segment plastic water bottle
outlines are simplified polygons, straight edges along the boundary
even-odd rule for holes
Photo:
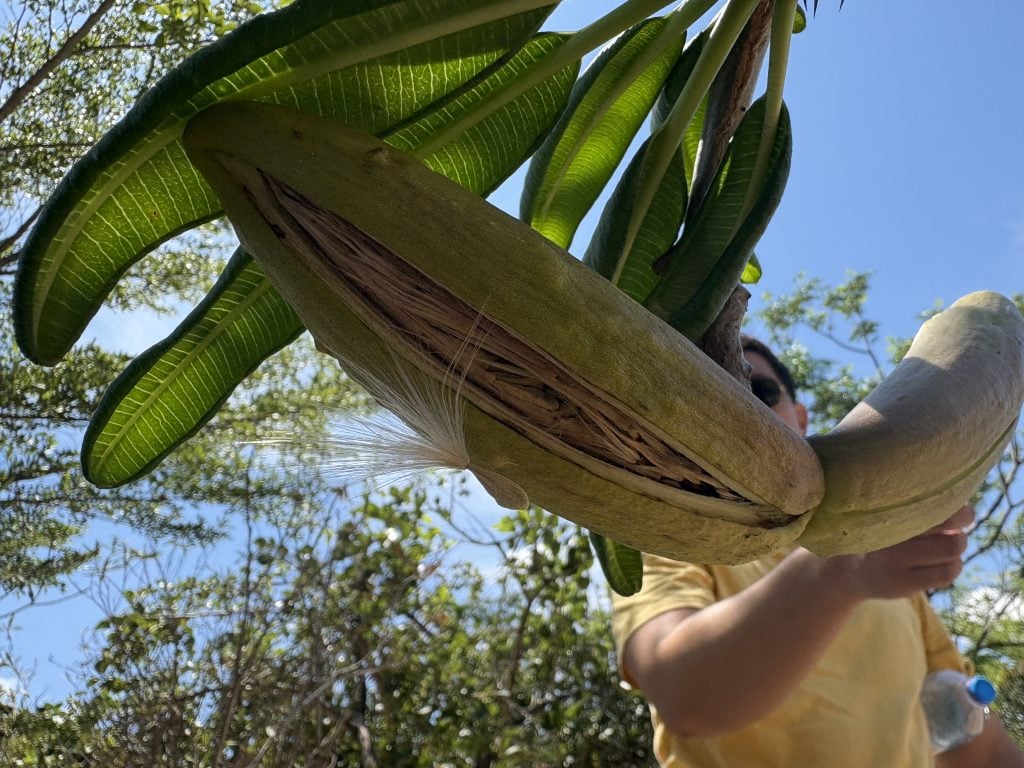
[[[989,680],[979,675],[969,677],[955,670],[942,670],[928,675],[921,691],[921,703],[927,719],[933,751],[937,753],[944,752],[969,741],[982,731],[989,712],[989,706],[996,697],[995,688]]]

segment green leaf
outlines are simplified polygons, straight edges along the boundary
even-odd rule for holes
[[[602,570],[612,590],[621,595],[628,596],[639,592],[642,586],[643,572],[642,556],[640,552],[599,535],[591,531],[589,535],[591,544]]]
[[[515,531],[517,526],[516,520],[510,517],[506,516],[503,517],[493,526],[495,530],[501,533],[511,533]]]
[[[554,0],[299,0],[279,11],[256,18],[191,57],[163,78],[69,173],[48,202],[26,244],[17,279],[15,313],[18,343],[29,358],[42,364],[54,364],[68,351],[118,279],[132,263],[167,239],[219,214],[220,203],[186,158],[179,139],[186,121],[205,107],[224,100],[243,99],[267,101],[321,114],[380,134],[453,91],[530,38],[554,6]]]
[[[623,33],[596,58],[577,82],[564,115],[534,157],[525,182],[521,204],[521,218],[558,245],[568,247],[581,220],[597,198],[621,160],[650,109],[682,47],[683,35],[666,17],[644,21]]]
[[[741,215],[761,141],[765,102],[763,97],[752,104],[739,126],[706,199],[691,222],[689,214],[680,243],[673,248],[666,273],[646,303],[648,309],[667,320],[688,338],[699,339],[715,317],[738,282],[756,245],[781,199],[788,174],[792,149],[791,127],[788,113],[784,104],[772,145],[768,172],[747,217]]]
[[[136,359],[111,386],[89,428],[81,455],[87,479],[106,488],[129,482],[153,469],[164,457],[198,431],[213,416],[237,385],[267,357],[299,334],[303,326],[250,257],[240,250],[205,301],[165,340]],[[569,67],[493,113],[484,110],[486,96],[534,60],[552,54],[566,38],[560,35],[539,35],[505,65],[478,76],[468,91],[433,108],[425,116],[386,139],[413,154],[418,144],[455,119],[461,119],[467,127],[455,141],[426,158],[427,165],[482,195],[522,164],[564,107],[578,68]],[[236,308],[251,304],[260,308],[257,317]],[[507,137],[497,147],[494,137]]]
[[[647,171],[649,139],[641,147],[631,160],[604,209],[588,248],[583,257],[583,262],[608,279],[634,300],[642,303],[657,283],[658,278],[653,265],[674,243],[678,235],[686,208],[687,192],[686,178],[682,155],[678,155],[662,179],[653,179]],[[627,244],[628,229],[637,199],[647,185],[657,185],[657,191],[633,241]]]
[[[758,283],[763,275],[762,269],[759,261],[755,253],[751,253],[750,257],[740,277],[740,282],[744,284],[754,284]]]
[[[654,264],[675,244],[686,210],[697,150],[700,141],[706,105],[706,97],[686,129],[678,155],[673,159],[660,180],[653,178],[649,169],[651,139],[647,139],[631,160],[603,212],[583,260],[638,302],[645,300],[659,280]],[[652,111],[652,129],[656,129],[664,122],[678,98],[710,34],[710,29],[705,29],[685,47],[666,79]],[[629,242],[630,228],[639,200],[652,200],[635,235]],[[645,194],[649,185],[657,189],[649,199]]]
[[[517,81],[522,72],[557,52],[570,36],[562,34],[546,33],[535,37],[508,61],[489,74],[479,76],[457,95],[443,103],[432,107],[425,116],[385,137],[385,141],[421,159],[427,166],[479,194],[485,196],[498,186],[530,156],[564,110],[579,69],[579,62],[564,68],[515,99],[494,110],[492,96]],[[446,130],[457,136],[452,142],[424,156],[417,151],[419,146]]]
[[[792,30],[793,34],[798,34],[804,31],[807,26],[807,20],[805,11],[798,6],[796,10],[793,28]]]
[[[296,314],[281,298],[252,256],[239,248],[212,290],[169,337],[137,357],[108,388],[89,426],[83,442],[82,460],[85,477],[99,487],[115,487],[149,472],[175,447],[190,437],[215,414],[240,381],[253,371],[263,360],[296,338],[304,329]]]

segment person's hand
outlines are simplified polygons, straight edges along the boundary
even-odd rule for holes
[[[844,570],[850,586],[860,598],[896,598],[910,596],[921,591],[948,586],[960,573],[963,566],[962,555],[967,545],[967,537],[964,530],[972,524],[976,513],[971,506],[966,505],[941,524],[913,538],[888,548],[860,555],[851,555],[834,558],[836,565]]]

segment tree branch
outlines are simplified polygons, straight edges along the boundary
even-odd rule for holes
[[[709,89],[707,110],[696,160],[689,205],[699,205],[710,186],[738,125],[749,106],[768,45],[773,0],[764,0],[755,10],[748,23]]]
[[[707,111],[696,161],[689,206],[699,205],[710,187],[737,127],[750,103],[768,44],[771,22],[773,0],[763,0],[754,11],[747,25],[709,90]],[[749,381],[749,374],[739,341],[739,328],[751,293],[738,285],[698,345],[708,356],[741,382]]]
[[[39,205],[32,214],[23,221],[11,234],[4,237],[0,242],[0,268],[7,266],[16,262],[20,257],[20,253],[16,251],[11,250],[15,244],[29,229],[41,213],[43,206]]]
[[[96,24],[105,16],[115,3],[115,0],[103,0],[97,9],[90,14],[80,28],[68,38],[64,45],[31,76],[9,96],[6,102],[0,106],[0,123],[6,120],[39,85],[62,63],[69,58],[82,41]]]
[[[749,290],[738,284],[725,305],[708,330],[701,339],[700,344],[701,349],[722,368],[743,383],[749,382],[750,368],[745,360],[739,339],[741,326],[751,294]]]

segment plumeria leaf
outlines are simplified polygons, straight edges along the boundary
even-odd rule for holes
[[[208,422],[242,379],[252,372],[261,361],[295,339],[304,328],[296,313],[284,302],[256,262],[242,248],[237,250],[213,289],[171,335],[136,358],[108,388],[85,434],[82,451],[83,470],[88,480],[100,487],[113,487],[145,475],[172,450]]]
[[[788,176],[792,147],[791,129],[788,112],[783,105],[769,160],[768,172],[754,198],[755,202],[746,216],[743,210],[762,137],[766,99],[762,97],[751,105],[740,124],[708,194],[691,219],[688,213],[682,237],[669,253],[665,273],[645,303],[647,307],[693,340],[699,339],[737,284],[758,240],[763,233],[781,198]]]
[[[520,214],[522,219],[560,246],[568,247],[579,224],[611,177],[650,110],[682,46],[682,32],[676,33],[666,17],[647,20],[624,32],[598,55],[577,82],[565,113],[533,158],[524,186]]]
[[[260,268],[244,251],[238,250],[212,292],[169,337],[138,357],[110,386],[88,430],[81,454],[86,475],[94,484],[109,487],[127,483],[145,474],[213,417],[237,385],[267,357],[295,338],[304,328],[296,315],[278,294]],[[427,165],[479,194],[485,194],[520,166],[562,112],[579,68],[578,64],[564,69],[497,110],[488,110],[486,96],[512,79],[523,68],[557,50],[567,37],[563,35],[539,34],[503,66],[478,76],[467,90],[439,104],[385,140],[415,155],[421,142],[458,121],[461,128],[455,140],[424,158]]]
[[[706,99],[687,127],[679,152],[660,179],[653,178],[648,168],[649,138],[635,153],[604,208],[583,261],[609,279],[628,295],[640,302],[644,301],[657,282],[654,264],[676,242],[686,209],[695,160],[703,123]],[[687,45],[670,71],[654,105],[651,115],[652,129],[663,123],[684,86],[709,35],[706,29]],[[645,199],[645,188],[651,185],[657,189],[634,237],[630,240],[630,227],[638,199]]]
[[[652,127],[656,128],[665,121],[679,97],[710,35],[711,27],[705,29],[688,43],[668,76],[652,112]],[[707,108],[707,96],[704,96],[694,116],[686,127],[680,149],[683,161],[687,188],[689,190],[691,186]]]
[[[638,302],[643,302],[656,285],[658,277],[654,270],[654,264],[676,241],[686,208],[687,195],[686,178],[682,155],[678,154],[662,179],[652,179],[647,169],[649,139],[641,146],[628,165],[602,213],[583,261],[615,284],[625,293]],[[631,242],[627,242],[628,230],[636,200],[641,196],[643,187],[654,184],[657,190],[637,233]]]
[[[804,31],[807,25],[807,20],[805,11],[801,8],[797,7],[794,21],[793,34],[798,34]]]
[[[267,101],[323,115],[381,134],[453,91],[530,39],[558,0],[299,0],[278,11],[255,18],[186,60],[167,75],[69,172],[47,205],[27,241],[16,284],[15,315],[18,344],[36,363],[53,364],[67,352],[123,273],[143,255],[171,237],[219,214],[221,204],[185,156],[179,137],[188,119],[213,103],[236,99]]]
[[[418,157],[429,167],[481,195],[488,195],[528,158],[565,109],[579,69],[579,61],[542,81],[521,96],[495,109],[493,95],[517,81],[522,72],[555,53],[571,36],[563,34],[545,33],[535,37],[505,64],[446,102],[433,107],[420,119],[384,137],[385,141]],[[419,147],[440,134],[451,135],[454,139],[434,151],[423,153]]]
[[[642,556],[640,552],[590,531],[590,541],[603,573],[613,591],[623,596],[629,596],[639,591],[642,587],[643,571]]]
[[[744,284],[754,284],[758,283],[763,275],[763,271],[756,253],[751,253],[750,257],[747,263],[744,267],[739,281]]]

